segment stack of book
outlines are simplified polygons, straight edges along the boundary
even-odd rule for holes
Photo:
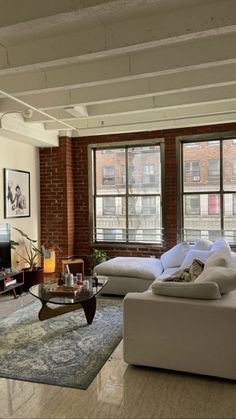
[[[56,296],[60,296],[75,297],[78,293],[82,291],[83,287],[82,285],[75,285],[70,287],[68,286],[63,285],[55,288],[50,289],[49,292],[52,297]]]
[[[11,277],[7,277],[6,279],[5,277],[5,287],[8,287],[12,285],[16,284],[17,280],[16,279]]]

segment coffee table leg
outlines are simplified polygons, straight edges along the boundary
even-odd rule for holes
[[[83,308],[88,324],[91,324],[95,315],[96,309],[96,300],[95,295],[94,297],[86,301],[84,301],[80,303]]]
[[[82,307],[80,303],[71,305],[60,306],[53,309],[47,306],[47,302],[42,302],[41,300],[42,306],[39,312],[38,316],[41,321],[63,314],[76,310]]]
[[[82,307],[84,311],[88,324],[91,324],[95,315],[96,309],[96,300],[95,296],[90,299],[86,301],[81,302],[77,304],[63,306],[52,309],[51,308],[47,306],[47,302],[42,302],[41,300],[42,306],[39,312],[38,316],[41,321],[57,316],[63,314],[73,311]]]

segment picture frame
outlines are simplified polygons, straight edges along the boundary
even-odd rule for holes
[[[30,217],[30,172],[26,171],[4,168],[4,218],[17,218]]]

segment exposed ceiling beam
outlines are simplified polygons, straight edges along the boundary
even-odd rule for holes
[[[176,92],[189,91],[205,87],[223,86],[236,83],[236,63],[218,66],[214,68],[201,69],[188,71],[187,78],[185,71],[174,74],[168,74],[151,77],[134,79],[127,81],[122,81],[110,83],[105,85],[89,86],[61,91],[61,90],[49,93],[44,93],[20,95],[15,96],[38,108],[46,110],[53,108],[63,108],[66,106],[74,106],[78,104],[93,104],[106,102],[123,100],[125,98],[145,97],[155,95],[163,95]],[[0,100],[0,111],[12,111],[16,109],[16,105],[13,101],[4,98]]]

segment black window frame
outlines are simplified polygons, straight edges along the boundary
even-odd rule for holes
[[[208,194],[220,194],[220,230],[208,230],[209,236],[206,235],[205,238],[210,237],[210,231],[216,237],[220,238],[221,237],[225,238],[230,244],[232,248],[236,248],[236,230],[227,227],[226,225],[224,209],[225,211],[225,196],[232,194],[236,194],[236,191],[232,189],[224,189],[224,163],[223,146],[224,140],[231,140],[232,144],[236,135],[236,132],[221,132],[223,133],[206,134],[178,137],[176,139],[177,167],[177,203],[178,201],[177,210],[177,241],[186,240],[187,232],[186,234],[184,223],[184,195],[189,195],[188,191],[184,192],[184,173],[183,150],[183,144],[184,144],[191,148],[191,143],[193,143],[195,148],[197,141],[200,146],[202,142],[208,142],[213,141],[215,146],[217,141],[219,141],[220,147],[220,180],[218,180],[220,184],[219,190],[211,189],[213,190],[198,190],[195,192],[191,192],[191,194]],[[196,231],[202,230],[200,238],[204,238],[204,231],[196,225]],[[189,228],[192,234],[193,228]],[[233,207],[232,209],[232,215],[233,213]]]
[[[160,146],[160,167],[161,183],[158,187],[157,192],[153,193],[144,193],[130,192],[130,195],[127,191],[130,183],[127,175],[128,173],[128,167],[127,150],[126,152],[126,160],[125,164],[126,168],[126,193],[121,195],[126,201],[126,208],[128,211],[128,203],[127,196],[156,196],[160,196],[160,215],[158,210],[158,215],[160,218],[160,227],[154,229],[157,235],[153,234],[156,240],[146,242],[144,241],[131,240],[128,238],[132,236],[132,228],[127,231],[127,228],[123,229],[121,236],[124,240],[119,241],[119,245],[132,246],[135,244],[145,245],[159,247],[163,247],[165,244],[165,238],[164,233],[165,229],[163,216],[164,210],[164,205],[162,199],[164,195],[164,138],[149,140],[139,140],[131,142],[129,141],[110,143],[91,144],[88,146],[89,188],[89,216],[90,244],[100,244],[104,243],[108,244],[117,243],[117,240],[110,241],[101,239],[101,233],[99,238],[98,229],[96,227],[96,197],[102,197],[103,195],[96,195],[96,161],[95,156],[96,150],[115,149],[124,149],[126,150],[131,149],[131,152],[136,153],[140,147],[141,148]],[[129,215],[126,210],[126,218],[127,220]],[[107,237],[108,235],[108,228],[107,230]]]

